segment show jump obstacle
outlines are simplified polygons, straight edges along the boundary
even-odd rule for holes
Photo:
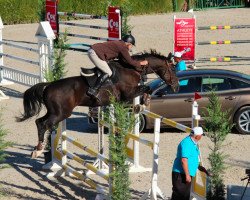
[[[37,30],[36,36],[38,43],[34,45],[38,48],[29,47],[25,45],[19,44],[21,43],[4,40],[2,35],[4,27],[0,16],[0,85],[7,85],[13,83],[13,82],[28,86],[36,85],[37,83],[46,81],[44,75],[48,67],[52,66],[53,62],[53,40],[56,38],[48,22],[41,22]],[[34,72],[38,72],[36,74],[34,73],[25,72],[18,64],[15,66],[8,66],[4,65],[4,57],[26,63],[34,65]],[[37,60],[33,60],[8,53],[4,52],[3,46],[7,46],[11,48],[21,49],[22,53],[32,52],[35,55],[37,55]],[[6,96],[1,92],[1,96],[6,99]]]
[[[111,6],[108,7],[108,17],[104,16],[91,15],[87,14],[76,13],[64,12],[58,12],[58,2],[51,0],[46,0],[46,17],[54,31],[56,35],[66,34],[67,36],[85,39],[94,40],[95,42],[100,41],[104,41],[117,40],[121,39],[121,13],[119,7],[115,7]],[[70,17],[76,19],[91,19],[106,20],[108,25],[109,26],[98,26],[94,24],[89,25],[89,24],[78,23],[74,22],[69,22],[60,20],[60,17],[64,17]],[[84,33],[85,30],[96,29],[96,34],[95,36],[79,34],[75,33],[62,32],[61,29],[66,30],[71,27],[77,27],[81,28],[81,33]],[[87,51],[91,45],[89,41],[89,43],[78,43],[69,45],[71,50],[83,51]],[[105,31],[107,31],[107,37],[102,37],[98,36]]]
[[[112,186],[109,180],[109,176],[107,169],[110,173],[109,160],[104,154],[104,147],[102,143],[103,139],[103,132],[99,132],[99,146],[97,152],[74,138],[67,135],[65,121],[64,121],[52,135],[52,162],[43,167],[53,171],[46,176],[49,177],[72,175],[81,180],[94,189],[104,198],[110,195],[110,191],[112,190]],[[157,184],[158,180],[158,161],[159,153],[160,131],[160,123],[164,123],[170,126],[174,127],[187,133],[190,133],[191,128],[158,115],[147,110],[141,106],[137,106],[139,111],[143,114],[155,119],[154,134],[154,141],[150,141],[143,138],[139,135],[132,134],[128,134],[127,139],[135,141],[145,145],[153,150],[153,155],[152,174],[151,185],[149,189],[141,198],[141,200],[146,200],[150,195],[150,198],[156,200],[158,195],[159,196],[164,199],[164,196]],[[90,171],[108,182],[108,188],[103,187],[101,184],[95,183],[98,181],[90,179],[90,174],[81,172],[78,171],[68,164],[70,160],[74,160],[82,165],[83,170]],[[201,177],[198,181],[193,183],[192,196],[199,200],[203,200],[204,191],[206,191],[206,177]],[[97,166],[94,164],[87,163],[84,159],[78,156],[80,152],[73,153],[68,150],[68,144],[74,145],[74,146],[92,156],[102,164]],[[198,105],[196,101],[194,101],[192,106],[193,117],[192,115],[193,122],[192,126],[198,126],[198,122],[200,118],[198,114]],[[136,162],[139,167],[139,162],[135,156],[137,154],[139,155],[139,148],[132,148],[133,153],[128,155],[130,161],[132,159],[133,168]],[[104,123],[101,117],[98,121],[99,125],[98,131],[102,131],[104,126],[110,128],[110,125]],[[62,141],[61,146],[60,145],[60,140]],[[137,124],[139,125],[139,120]]]
[[[207,41],[196,41],[196,34],[202,31],[207,30],[216,31],[220,30],[241,29],[249,29],[250,25],[218,26],[206,26],[196,27],[196,19],[194,15],[192,18],[176,18],[174,15],[174,43],[173,41],[174,47],[174,51],[181,51],[185,48],[190,48],[191,50],[190,52],[186,53],[183,55],[183,59],[187,61],[198,62],[227,62],[234,61],[232,62],[239,61],[250,61],[250,57],[229,56],[221,57],[201,58],[197,58],[196,55],[196,49],[197,45],[226,45],[243,44],[250,43],[250,40],[229,40]]]

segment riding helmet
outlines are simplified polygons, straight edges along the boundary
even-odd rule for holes
[[[125,42],[130,43],[135,46],[135,38],[130,34],[126,35],[121,39]]]

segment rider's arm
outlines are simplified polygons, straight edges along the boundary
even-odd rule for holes
[[[139,61],[133,60],[129,54],[128,50],[126,48],[122,48],[124,49],[121,49],[120,54],[121,52],[122,57],[124,60],[126,62],[130,65],[134,66],[136,68],[141,68],[141,65]]]

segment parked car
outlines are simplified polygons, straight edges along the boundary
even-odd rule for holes
[[[195,70],[190,70],[178,72],[177,74],[180,84],[180,89],[178,93],[173,93],[170,87],[165,84],[161,79],[156,79],[148,83],[153,92],[151,96],[150,104],[146,108],[152,112],[153,112],[182,124],[190,126],[192,119],[191,112],[192,114],[192,104],[195,92],[197,92],[203,97],[198,100],[199,108],[199,114],[202,115],[205,113],[209,101],[208,99],[211,89],[215,90],[216,94],[217,94],[222,105],[222,111],[229,111],[230,115],[229,122],[235,124],[236,129],[243,134],[250,134],[250,76],[245,74],[229,70],[211,69],[197,69]],[[146,116],[141,114],[140,119],[140,130],[153,128],[154,120]],[[161,127],[166,127],[163,123]],[[202,124],[203,120],[201,119],[200,123]]]

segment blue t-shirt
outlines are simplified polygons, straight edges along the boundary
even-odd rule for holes
[[[184,60],[181,60],[180,62],[176,64],[176,69],[175,67],[176,71],[176,72],[186,70],[186,64]]]
[[[176,71],[176,72],[181,71],[187,70],[186,69],[186,65],[184,60],[181,60],[180,62],[176,64],[176,69],[175,67]],[[183,80],[179,81],[180,86],[186,86],[188,84],[188,80]]]
[[[177,151],[177,155],[173,165],[173,171],[176,172],[180,173],[185,174],[185,173],[182,166],[181,161],[182,158],[187,158],[188,164],[188,168],[190,176],[194,177],[198,168],[199,164],[199,158],[200,152],[196,142],[194,142],[190,136],[188,136],[182,140],[178,146]]]

